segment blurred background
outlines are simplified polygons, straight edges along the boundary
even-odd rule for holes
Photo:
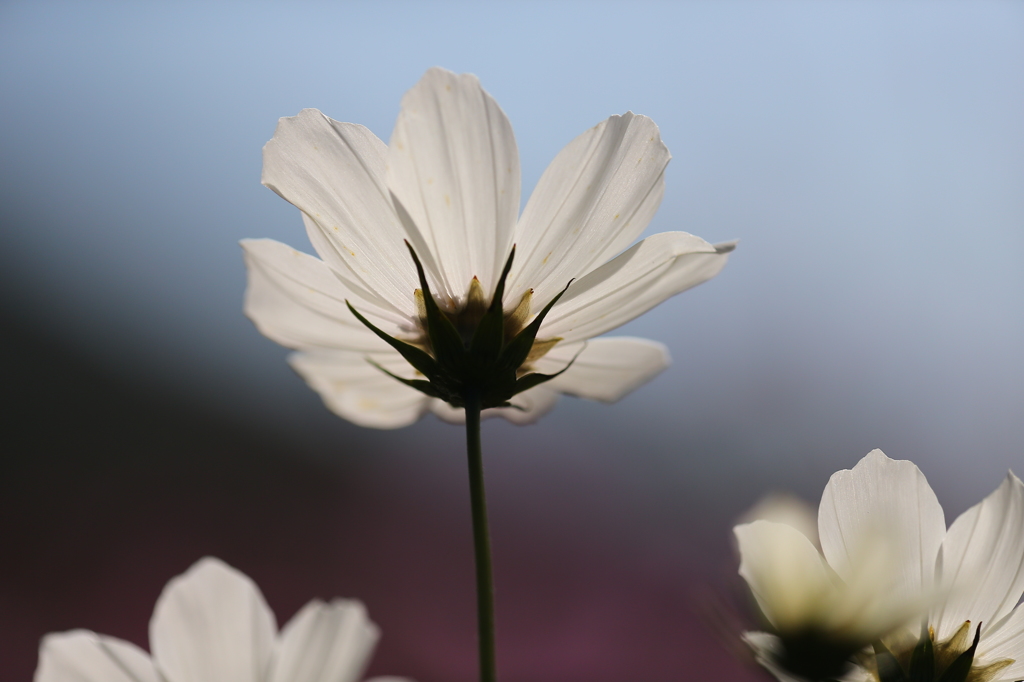
[[[432,418],[393,433],[360,429],[332,416],[284,363],[286,351],[260,336],[241,313],[244,273],[238,239],[270,236],[310,252],[297,210],[260,185],[261,151],[279,118],[311,106],[389,137],[402,94],[432,65],[476,73],[510,116],[521,151],[524,199],[556,152],[583,129],[627,108],[653,117],[672,153],[665,200],[649,231],[687,230],[715,242],[739,237],[741,244],[721,276],[658,307],[619,332],[667,342],[676,362],[665,374],[613,407],[566,398],[539,425],[521,428],[490,420],[483,426],[497,582],[499,664],[505,681],[761,680],[734,643],[745,601],[729,539],[733,520],[769,490],[790,490],[815,505],[829,476],[875,448],[920,464],[951,519],[995,488],[1009,467],[1024,471],[1024,7],[1019,3],[872,2],[558,3],[59,3],[6,1],[0,7],[0,294],[3,404],[0,421],[0,679],[29,680],[42,634],[81,626],[146,645],[148,616],[163,584],[205,554],[218,556],[255,578],[282,624],[310,597],[359,597],[384,633],[370,672],[408,675],[421,682],[467,682],[475,677],[473,573],[463,433]]]

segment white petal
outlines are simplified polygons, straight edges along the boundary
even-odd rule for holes
[[[1011,472],[1001,485],[981,502],[961,514],[950,527],[942,546],[940,556],[942,583],[949,593],[944,606],[936,610],[932,620],[939,638],[949,637],[965,620],[984,623],[983,634],[1014,608],[1024,591],[1024,484]]]
[[[510,275],[508,287],[509,300],[517,300],[528,289],[533,288],[536,300],[548,301],[573,278],[580,277],[621,252],[641,234],[657,210],[664,192],[664,171],[670,156],[652,119],[629,112],[621,116],[613,116],[577,137],[558,154],[541,177],[515,230],[516,262]]]
[[[353,277],[351,270],[334,252],[322,230],[318,227],[316,222],[303,212],[302,219],[306,228],[306,232],[315,251],[323,257],[325,262],[346,288],[363,301],[362,306],[369,304],[381,310],[383,314],[395,315],[403,321],[417,316],[414,288],[419,288],[419,282],[416,278],[415,287],[398,292],[398,299],[388,299],[376,289]],[[407,269],[415,276],[415,263],[406,248],[404,261],[400,259],[397,263],[393,263],[389,266],[396,269]]]
[[[509,402],[517,407],[511,408],[495,408],[487,409],[482,412],[481,418],[486,419],[494,417],[501,417],[517,425],[524,425],[533,423],[552,409],[558,400],[559,394],[545,385],[541,385],[514,396]],[[465,424],[465,411],[461,408],[455,408],[439,400],[431,400],[430,409],[436,416],[444,421],[455,424]]]
[[[186,573],[171,580],[158,599],[150,626],[150,639],[153,657],[168,682],[262,682],[272,653],[276,625],[273,615],[256,585],[245,575],[216,559],[207,557],[194,564]]]
[[[442,274],[444,290],[435,293],[457,299],[464,298],[473,275],[478,277],[485,291],[490,294],[511,247],[511,235],[519,209],[520,173],[518,154],[512,129],[503,111],[471,74],[458,75],[440,68],[431,68],[404,97],[389,148],[387,183],[429,246]]]
[[[535,422],[550,411],[558,401],[559,393],[550,387],[540,385],[514,396],[509,402],[516,407],[512,408],[501,408],[484,411],[484,418],[492,416],[499,416],[517,425],[527,425]]]
[[[874,675],[870,672],[862,667],[851,664],[848,670],[839,680],[839,682],[873,682],[875,679]]]
[[[724,267],[727,256],[702,239],[683,232],[669,232],[654,235],[640,242],[616,258],[573,283],[548,315],[539,334],[540,338],[561,337],[568,343],[597,336],[626,323],[669,297],[710,279]],[[539,307],[547,303],[538,298],[534,298]]]
[[[69,632],[48,634],[42,640],[39,653],[39,662],[33,682],[161,682],[148,654],[131,643],[109,637],[100,636],[86,630],[76,630]]]
[[[945,531],[944,515],[935,495],[924,476],[913,462],[891,460],[879,450],[873,450],[852,469],[836,472],[829,480],[820,502],[818,522],[821,546],[827,561],[845,581],[854,578],[858,567],[873,563],[873,558],[867,555],[878,550],[882,540],[892,553],[891,562],[894,573],[890,586],[896,602],[916,602],[934,586],[935,562]]]
[[[289,364],[321,397],[328,408],[340,416],[360,426],[384,429],[399,428],[413,423],[419,419],[427,408],[427,396],[389,376],[369,363],[370,359],[402,378],[416,378],[414,369],[396,352],[369,354],[338,351],[334,352],[296,353],[289,357]]]
[[[758,520],[763,520],[786,524],[792,527],[808,538],[816,548],[820,550],[820,543],[818,538],[817,511],[804,501],[794,496],[783,493],[769,493],[743,515],[737,522],[742,523],[748,523]]]
[[[332,120],[315,109],[306,109],[294,117],[280,119],[274,137],[264,146],[262,182],[313,219],[323,237],[315,246],[322,257],[332,263],[343,263],[354,279],[367,289],[378,293],[387,300],[398,301],[407,299],[418,285],[404,241],[406,234],[391,203],[390,194],[384,182],[387,147],[364,126]]]
[[[670,365],[668,349],[662,344],[645,339],[626,337],[595,338],[585,343],[557,345],[546,355],[535,363],[534,368],[537,372],[552,374],[560,371],[572,362],[570,369],[543,385],[559,392],[583,398],[605,402],[615,402],[651,379]]]
[[[402,336],[408,334],[409,324],[402,324],[402,318],[356,297],[322,261],[273,240],[242,240],[248,275],[244,312],[264,335],[287,347],[301,349],[331,348],[370,351],[386,350],[388,346],[353,316],[345,302],[347,298],[366,317],[389,334]]]
[[[807,682],[801,678],[791,674],[781,667],[777,661],[784,653],[781,641],[774,635],[768,633],[751,631],[742,633],[742,638],[754,652],[755,659],[766,669],[781,682]]]
[[[739,573],[746,581],[767,619],[781,631],[795,631],[816,622],[823,600],[834,592],[823,559],[811,542],[797,530],[785,524],[761,520],[734,527],[741,557]]]
[[[379,630],[368,618],[361,602],[349,600],[335,600],[328,604],[317,600],[307,604],[283,628],[268,682],[358,682],[379,637]]]
[[[465,424],[465,414],[463,409],[453,407],[447,403],[438,399],[434,399],[429,402],[429,408],[431,412],[441,420],[451,424]],[[487,413],[490,410],[485,410],[482,415]]]
[[[984,636],[979,644],[978,657],[982,664],[990,663],[1003,659],[1013,659],[1015,663],[1000,673],[1000,679],[1017,680],[1024,677],[1024,605],[1018,605],[1008,617],[996,624],[995,628],[987,629]]]

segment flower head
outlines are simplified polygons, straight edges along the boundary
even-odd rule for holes
[[[852,469],[834,473],[825,489],[817,515],[823,559],[784,525],[761,521],[736,528],[742,556],[741,571],[776,632],[746,634],[760,660],[782,680],[834,680],[838,670],[848,678],[889,682],[1010,682],[1024,677],[1024,606],[1018,605],[1024,589],[1024,484],[1011,472],[995,492],[961,515],[947,530],[941,506],[920,470],[912,462],[892,460],[876,449]],[[846,659],[841,661],[842,651],[828,648],[836,641],[846,642]],[[828,659],[832,671],[823,674],[814,662]],[[818,640],[794,637],[800,632],[811,632]]]
[[[811,538],[792,524],[798,520],[792,517],[787,523],[762,519],[739,525],[734,529],[741,555],[740,573],[748,584],[773,634],[752,632],[744,636],[762,664],[786,682],[793,680],[857,680],[860,672],[850,661],[862,650],[918,613],[922,607],[919,600],[906,598],[893,590],[891,582],[898,552],[893,537],[880,528],[874,528],[850,540],[865,549],[844,580],[838,577],[815,546],[817,532]]]
[[[621,325],[673,295],[715,276],[734,244],[713,245],[684,232],[661,233],[630,246],[651,220],[662,198],[668,153],[652,120],[631,113],[611,117],[569,143],[547,168],[520,217],[520,177],[517,147],[507,117],[474,76],[434,68],[405,96],[389,146],[361,126],[335,121],[312,109],[282,120],[264,151],[263,183],[299,208],[317,259],[270,240],[243,241],[250,276],[245,311],[265,335],[298,351],[289,361],[337,414],[357,423],[386,429],[410,424],[428,410],[452,422],[462,419],[461,401],[466,389],[479,392],[484,407],[522,424],[548,411],[561,392],[603,401],[615,401],[668,366],[667,350],[660,344],[632,337],[591,339]]]
[[[151,655],[128,642],[82,630],[47,635],[42,642],[34,682],[262,682],[358,682],[379,636],[378,629],[368,620],[364,607],[357,601],[337,600],[327,603],[316,600],[307,604],[278,633],[275,619],[258,588],[249,578],[218,560],[206,557],[169,582],[158,600],[150,626]],[[404,682],[396,678],[376,678],[374,682]]]

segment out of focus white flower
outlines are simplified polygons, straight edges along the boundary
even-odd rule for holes
[[[867,549],[851,567],[847,580],[839,579],[809,538],[789,524],[761,519],[734,528],[741,555],[740,571],[774,633],[748,633],[745,637],[761,663],[783,680],[864,680],[862,670],[851,664],[851,659],[864,648],[896,628],[921,609],[920,599],[903,599],[891,589],[897,551],[891,538],[874,528],[853,540]]]
[[[668,367],[667,349],[659,343],[626,337],[589,340],[622,325],[671,296],[705,281],[721,271],[734,244],[713,245],[685,232],[660,233],[633,245],[660,205],[669,153],[651,119],[629,113],[609,118],[576,138],[557,155],[542,177],[520,217],[520,162],[511,126],[503,111],[473,76],[433,68],[405,96],[388,146],[362,126],[335,121],[310,108],[281,121],[264,150],[263,183],[300,209],[308,235],[321,260],[269,239],[243,241],[249,277],[245,311],[263,334],[297,351],[289,361],[333,412],[360,425],[389,429],[411,424],[428,410],[451,422],[463,419],[456,388],[461,373],[450,371],[452,353],[440,351],[427,323],[432,299],[468,354],[466,375],[504,378],[482,406],[517,423],[531,422],[551,408],[560,393],[614,402]],[[476,333],[497,292],[500,306],[492,342],[507,347],[518,334],[529,332],[527,342],[498,361],[497,350],[477,352]],[[415,349],[401,352],[352,314],[346,301],[379,331]],[[421,259],[425,278],[419,279],[406,243]],[[515,245],[515,255],[506,281],[502,274]],[[546,317],[543,308],[558,299]],[[423,297],[426,282],[434,295]]]
[[[203,558],[182,575],[171,580],[159,598],[150,625],[151,655],[126,641],[81,630],[50,634],[43,638],[34,682],[359,682],[379,635],[377,627],[369,621],[361,603],[349,600],[313,601],[306,605],[278,633],[275,618],[256,585],[249,578],[215,558]],[[374,682],[404,682],[398,678],[376,678]]]
[[[818,512],[818,529],[824,559],[793,530],[763,520],[736,528],[742,556],[741,570],[775,632],[746,635],[760,660],[782,680],[831,679],[814,666],[816,655],[831,659],[835,677],[835,651],[829,651],[828,643],[843,642],[860,666],[848,664],[842,672],[849,679],[872,679],[884,682],[1008,682],[1024,678],[1024,607],[1017,605],[1024,590],[1024,485],[1012,472],[992,494],[957,518],[947,531],[943,511],[921,471],[911,462],[892,460],[876,449],[852,469],[834,473],[825,489]],[[914,619],[913,609],[927,604]],[[874,649],[852,650],[856,644]]]
[[[820,550],[817,525],[817,510],[801,499],[793,495],[785,493],[772,493],[767,495],[738,519],[738,524],[747,524],[759,520],[781,523],[792,527],[797,530],[809,540],[814,546]]]

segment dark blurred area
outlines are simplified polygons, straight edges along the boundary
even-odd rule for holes
[[[188,405],[111,376],[6,310],[3,319],[3,474],[0,478],[0,679],[30,680],[38,641],[47,632],[84,627],[147,646],[147,626],[154,602],[166,581],[203,555],[216,555],[250,575],[261,586],[281,625],[310,597],[355,596],[364,601],[384,634],[370,672],[408,675],[421,682],[471,680],[475,673],[474,604],[470,534],[457,428],[444,446],[426,446],[427,453],[384,452],[372,444],[375,433],[341,425],[331,453],[286,440],[258,425],[214,419]],[[725,543],[710,541],[700,531],[662,547],[669,555],[654,556],[629,521],[614,522],[615,492],[584,475],[582,483],[558,490],[556,481],[515,494],[499,487],[492,508],[498,594],[500,668],[508,682],[532,680],[755,679],[734,651],[734,572]],[[420,474],[427,455],[442,492]],[[502,467],[489,466],[490,477],[500,476]],[[517,513],[524,502],[531,514]]]

